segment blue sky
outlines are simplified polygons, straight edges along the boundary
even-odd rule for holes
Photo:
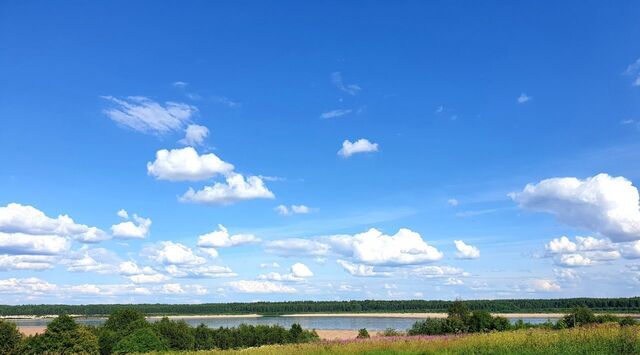
[[[0,292],[7,303],[42,302],[209,302],[310,299],[444,299],[601,296],[636,296],[640,281],[640,211],[637,186],[640,176],[640,53],[637,2],[619,2],[603,6],[597,2],[532,3],[408,2],[389,4],[365,2],[233,2],[70,2],[0,3],[0,163]]]

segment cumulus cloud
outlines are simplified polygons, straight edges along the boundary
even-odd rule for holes
[[[56,255],[68,251],[70,248],[70,241],[66,238],[54,235],[33,235],[21,233],[6,233],[0,232],[0,253],[15,255],[27,254],[28,255]]]
[[[0,255],[0,271],[25,270],[44,270],[53,268],[56,261],[56,259],[51,256],[45,255],[4,255]]]
[[[596,232],[616,242],[626,242],[640,239],[640,200],[638,191],[629,180],[623,177],[612,177],[606,174],[600,174],[583,180],[571,177],[546,179],[536,184],[528,184],[523,191],[508,194],[522,208],[550,213],[566,224]]]
[[[132,282],[136,284],[143,283],[159,283],[165,281],[170,278],[160,273],[154,269],[148,266],[143,267],[139,267],[136,262],[132,261],[126,261],[119,264],[119,273],[128,279]]]
[[[337,110],[326,111],[328,112],[323,112],[320,116],[320,118],[325,119],[335,118],[350,114],[353,110],[351,109],[335,109]]]
[[[219,224],[218,226],[218,230],[205,234],[199,236],[198,239],[197,246],[211,257],[216,257],[218,254],[215,248],[231,247],[248,244],[254,244],[260,242],[259,238],[252,234],[242,234],[230,235],[227,229],[223,225]]]
[[[343,80],[342,76],[340,72],[335,72],[331,74],[331,79],[333,84],[340,90],[351,95],[357,95],[357,94],[361,89],[360,85],[354,84],[345,84]]]
[[[145,247],[141,253],[147,258],[160,264],[169,265],[200,265],[206,263],[206,260],[202,257],[197,255],[188,247],[182,244],[169,241],[164,241]]]
[[[525,103],[531,100],[532,98],[528,96],[524,93],[521,93],[519,97],[518,96],[517,101],[520,105],[521,104]]]
[[[594,261],[587,257],[580,254],[566,254],[562,255],[557,260],[558,264],[563,266],[572,267],[588,266],[593,265]]]
[[[406,265],[426,263],[441,259],[443,255],[440,251],[426,243],[422,238],[420,234],[405,228],[401,228],[394,236],[386,235],[373,227],[369,231],[353,235],[340,235],[332,236],[327,238],[328,243],[332,246],[334,251],[346,256],[352,257],[356,262],[369,265]]]
[[[103,96],[103,98],[111,102],[114,106],[102,112],[108,117],[120,125],[145,134],[164,134],[173,131],[180,130],[185,124],[189,122],[192,116],[198,111],[196,107],[182,103],[167,102],[163,105],[145,97],[137,96],[132,96],[122,99],[110,96]]]
[[[67,264],[67,270],[71,272],[95,272],[101,274],[107,274],[117,271],[117,256],[109,250],[102,248],[98,248],[92,249],[84,248],[79,251],[72,253],[63,260],[63,263]]]
[[[278,268],[281,266],[276,262],[273,262],[269,263],[262,263],[259,265],[261,269],[262,268]]]
[[[203,145],[204,141],[209,134],[209,130],[207,127],[195,124],[189,124],[185,130],[185,137],[178,142],[188,146],[192,146]]]
[[[370,265],[356,264],[343,260],[339,259],[335,261],[347,271],[347,272],[353,276],[364,277],[385,276],[389,276],[392,274],[388,272],[379,272],[375,270],[373,266]]]
[[[625,258],[629,259],[633,259],[640,258],[640,241],[635,241],[637,242],[629,243],[622,248],[622,254]]]
[[[529,281],[529,292],[557,292],[561,290],[560,285],[556,282],[551,280],[545,279],[534,279]]]
[[[234,169],[233,165],[223,161],[213,153],[199,155],[193,147],[184,147],[186,148],[168,150],[163,149],[156,152],[156,158],[154,162],[147,162],[147,168],[148,174],[160,180],[179,181],[196,181],[209,179],[219,174],[228,174]]]
[[[233,272],[231,268],[218,265],[204,265],[200,266],[184,265],[170,265],[165,268],[166,272],[173,277],[180,278],[219,278],[234,277],[238,275]]]
[[[280,205],[275,208],[275,209],[277,213],[283,216],[289,216],[295,214],[307,214],[309,213],[313,210],[307,206],[303,205],[291,205],[289,208],[285,205]]]
[[[150,227],[152,223],[151,219],[139,217],[137,214],[134,214],[132,220],[128,220],[111,226],[111,229],[113,236],[121,239],[144,239],[148,235]],[[128,219],[130,218],[126,210],[122,209],[117,213],[121,218]]]
[[[342,145],[342,147],[337,154],[345,158],[347,158],[355,154],[363,153],[376,152],[378,151],[378,144],[369,142],[367,139],[360,139],[352,143],[348,140],[345,140]]]
[[[244,293],[264,293],[262,294],[271,293],[294,293],[298,291],[295,288],[277,283],[269,281],[238,280],[240,281],[233,281],[225,283],[232,289],[237,292]]]
[[[623,244],[614,245],[610,240],[604,238],[584,237],[576,236],[575,242],[564,236],[559,238],[555,238],[545,245],[545,249],[548,254],[554,257],[556,264],[567,267],[591,266],[603,262],[615,260],[622,256],[621,252],[616,249]]]
[[[311,277],[315,274],[309,269],[309,267],[302,263],[294,263],[290,269],[290,273],[286,274],[281,274],[277,272],[272,272],[265,274],[259,275],[258,278],[263,280],[278,281],[292,281],[297,282],[306,281],[304,280]]]
[[[211,186],[205,186],[203,189],[196,191],[191,187],[179,200],[182,202],[188,202],[208,204],[223,204],[221,205],[232,204],[243,200],[258,199],[271,199],[275,198],[274,194],[266,187],[262,179],[256,176],[250,176],[245,179],[241,174],[229,174],[226,178],[226,183],[217,182]]]
[[[40,295],[46,294],[56,290],[57,286],[38,278],[32,277],[28,278],[12,278],[0,280],[0,294],[17,294]]]
[[[44,235],[64,237],[68,237],[83,243],[96,243],[110,238],[105,232],[95,227],[75,223],[74,220],[67,215],[60,215],[55,218],[47,217],[45,213],[29,205],[23,205],[16,203],[11,203],[4,207],[0,207],[0,232],[11,233],[21,233],[25,235]]]
[[[458,252],[456,252],[456,257],[463,259],[476,259],[480,257],[480,252],[478,248],[474,246],[466,244],[461,240],[455,240],[454,243]]]

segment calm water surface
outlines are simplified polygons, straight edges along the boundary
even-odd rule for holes
[[[294,323],[299,323],[303,328],[310,329],[322,329],[351,330],[365,328],[369,330],[383,330],[387,328],[393,328],[399,330],[405,330],[409,328],[419,319],[411,318],[392,318],[370,317],[268,317],[246,318],[183,318],[187,323],[193,326],[203,323],[209,327],[230,327],[237,326],[243,323],[247,324],[256,325],[260,324],[273,325],[277,324],[287,328]],[[53,319],[17,319],[12,321],[16,322],[20,326],[45,326]],[[101,325],[107,318],[91,317],[93,318],[75,318],[78,323],[89,325]],[[511,323],[521,319],[526,322],[537,324],[542,323],[549,319],[554,321],[558,318],[511,318]],[[173,319],[182,319],[178,317]]]

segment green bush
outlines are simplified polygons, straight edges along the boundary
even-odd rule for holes
[[[493,318],[492,323],[492,329],[498,331],[505,331],[511,329],[511,324],[508,318],[499,316],[497,316]]]
[[[18,352],[22,337],[15,323],[3,320],[0,320],[0,354],[5,354],[10,355],[15,354]]]
[[[91,328],[84,326],[80,326],[70,317],[66,315],[61,315],[52,321],[47,327],[46,331],[41,335],[37,335],[26,338],[21,348],[20,353],[25,354],[41,354],[45,353],[52,354],[99,354],[99,344],[98,339]]]
[[[622,326],[627,326],[638,325],[638,320],[632,317],[621,317],[618,321],[618,323]]]
[[[358,331],[357,339],[366,339],[370,338],[370,336],[366,328],[363,328]]]
[[[581,306],[582,307],[577,307],[573,309],[570,313],[564,316],[563,318],[566,323],[568,327],[572,327],[596,323],[597,319],[592,310],[587,307]]]
[[[388,328],[384,330],[382,334],[383,336],[388,337],[401,336],[405,334],[393,328]]]
[[[493,318],[489,312],[485,311],[474,311],[469,319],[468,327],[470,332],[486,332],[490,331],[493,327]]]
[[[113,353],[118,354],[122,354],[140,352],[163,351],[168,349],[166,342],[162,339],[149,327],[145,328],[136,329],[132,334],[128,335],[119,341],[113,348]]]

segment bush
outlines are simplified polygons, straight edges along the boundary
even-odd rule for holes
[[[509,320],[505,317],[503,317],[497,316],[493,318],[492,323],[492,329],[498,331],[505,331],[511,329],[511,324]]]
[[[467,324],[470,317],[470,312],[467,306],[462,300],[457,300],[452,303],[448,309],[448,319],[456,319],[460,320],[465,324]]]
[[[366,339],[370,338],[370,336],[366,328],[363,328],[358,331],[357,339]]]
[[[48,324],[45,334],[32,336],[27,338],[22,345],[20,353],[25,354],[41,354],[45,353],[54,354],[99,354],[99,346],[98,339],[91,328],[84,326],[80,326],[70,317],[66,315],[61,315]]]
[[[388,328],[384,330],[382,334],[383,336],[388,337],[402,336],[405,334],[393,328]]]
[[[6,321],[4,320],[0,320],[0,354],[5,354],[10,355],[15,354],[18,352],[22,337],[15,323]]]
[[[194,336],[194,350],[205,350],[212,349],[216,346],[213,335],[214,331],[206,326],[205,324],[200,324],[193,330]]]
[[[577,307],[572,310],[572,312],[564,316],[563,318],[566,323],[568,327],[573,327],[578,326],[595,323],[596,321],[596,317],[591,309],[587,307],[581,306],[582,307]]]
[[[632,317],[630,317],[626,316],[628,317],[623,317],[618,320],[618,323],[622,326],[630,326],[637,325],[639,324],[638,320]]]
[[[190,326],[185,321],[170,321],[167,317],[163,317],[161,320],[153,324],[153,327],[157,334],[163,338],[168,345],[169,349],[174,350],[190,350],[194,348],[195,338]]]
[[[415,322],[412,327],[408,331],[408,335],[437,335],[446,334],[448,327],[447,323],[447,319],[427,318],[427,319],[420,321]]]
[[[113,348],[113,352],[117,354],[122,354],[138,352],[164,351],[169,349],[166,342],[157,335],[150,327],[137,329],[136,331],[120,340]]]

